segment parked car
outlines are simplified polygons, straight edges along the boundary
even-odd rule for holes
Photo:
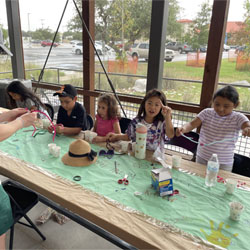
[[[186,43],[176,42],[171,42],[167,43],[165,47],[167,48],[165,49],[170,49],[176,51],[177,51],[181,54],[182,53],[187,53],[193,51],[191,46],[187,45]]]
[[[41,45],[42,47],[51,46],[52,42],[52,40],[43,40],[45,41],[41,41]],[[55,47],[59,46],[59,43],[55,42],[54,41],[53,47]]]
[[[72,40],[71,39],[70,44],[74,45],[81,42],[82,41],[76,40]]]
[[[230,46],[229,46],[225,44],[224,45],[224,51],[229,51],[230,50]]]
[[[149,43],[143,42],[141,43],[136,43],[132,45],[128,53],[130,55],[135,59],[143,59],[147,61],[148,60],[149,48]],[[172,61],[173,57],[174,59],[174,55],[175,55],[173,50],[165,49],[164,59],[167,61]]]
[[[239,46],[236,48],[235,53],[243,52],[246,48],[246,45],[242,45],[244,46]]]
[[[31,40],[31,43],[37,44],[41,44],[41,41],[39,40]]]
[[[82,54],[83,50],[83,44],[84,43],[80,42],[75,44],[72,46],[72,53],[79,55]]]
[[[83,44],[84,43],[80,42],[72,46],[72,53],[74,53],[78,55],[82,54],[83,52]],[[107,50],[105,45],[103,49],[103,46],[98,43],[95,42],[95,47],[97,51],[97,52],[99,55],[103,55],[106,51]]]

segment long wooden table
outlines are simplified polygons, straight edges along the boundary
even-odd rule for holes
[[[0,174],[5,176],[22,184],[44,196],[81,217],[86,219],[111,233],[128,243],[140,249],[206,249],[209,247],[205,244],[198,244],[190,239],[184,237],[177,233],[171,232],[147,222],[145,218],[134,213],[130,213],[115,206],[105,198],[95,193],[91,192],[76,184],[66,181],[59,177],[52,177],[47,174],[32,168],[26,163],[20,160],[10,157],[5,154],[0,154]],[[204,177],[205,173],[205,166],[186,160],[182,160],[181,168],[197,174]],[[220,170],[219,175],[224,178],[234,178],[246,182],[247,187],[250,187],[250,178],[237,175]],[[147,152],[147,159],[152,161],[152,153]],[[167,156],[166,162],[171,165],[171,156]]]

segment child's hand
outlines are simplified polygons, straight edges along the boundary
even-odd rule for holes
[[[242,130],[242,135],[245,136],[250,136],[250,127],[247,127]]]
[[[51,125],[47,128],[49,133],[52,133],[54,130],[53,126]]]
[[[182,136],[180,135],[185,133],[185,132],[183,127],[179,127],[181,128],[177,128],[176,131],[176,135],[177,137]]]
[[[106,139],[108,139],[112,142],[118,141],[117,140],[117,134],[111,132],[109,133],[108,133],[106,137],[108,138]]]
[[[38,109],[37,108],[36,106],[32,106],[30,109],[30,111],[34,111]]]
[[[170,107],[166,106],[163,105],[161,101],[162,109],[162,111],[161,112],[164,118],[166,119],[167,118],[171,118],[171,113],[172,109]]]

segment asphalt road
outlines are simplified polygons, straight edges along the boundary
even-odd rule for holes
[[[68,45],[61,45],[58,47],[52,49],[46,67],[57,67],[71,69],[82,70],[82,55],[77,55],[73,53],[71,45],[67,44]],[[39,66],[43,66],[45,62],[47,55],[49,51],[49,47],[42,47],[39,45],[31,45],[31,48],[27,43],[24,47],[24,57],[25,63],[33,63]],[[176,51],[173,61],[186,61],[187,55],[185,54],[180,54]],[[111,59],[115,59],[115,53],[108,53],[108,54],[100,56],[101,60],[106,61]],[[228,52],[223,52],[223,58],[226,58],[228,56]],[[139,60],[139,63],[145,63],[145,60]],[[94,60],[98,61],[97,55]]]

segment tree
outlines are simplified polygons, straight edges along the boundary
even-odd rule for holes
[[[127,45],[134,43],[138,39],[148,39],[150,30],[151,15],[152,1],[146,0],[95,0],[96,18],[96,24],[95,37],[97,40],[100,39],[106,43],[112,45],[117,41],[121,41],[123,36]],[[181,26],[177,22],[177,17],[180,11],[177,0],[168,0],[170,1],[168,29],[168,35],[176,37],[179,34],[181,34]],[[72,18],[68,24],[68,29],[72,31],[77,31],[79,32],[83,29],[77,12],[76,15]],[[78,7],[81,2],[78,0]]]
[[[209,4],[209,0],[207,0],[201,4],[201,8],[199,12],[198,11],[197,16],[193,22],[193,23],[190,30],[187,34],[185,38],[186,41],[191,45],[193,49],[198,50],[202,46],[206,45],[208,41],[209,27],[211,16],[211,10],[212,10]]]
[[[37,40],[52,40],[54,36],[54,32],[51,29],[47,28],[39,28],[41,29],[37,29],[37,30],[32,32],[31,37],[32,35],[32,39]],[[57,34],[55,41],[56,42],[58,42],[60,38],[59,39],[59,34]]]
[[[177,0],[169,0],[169,12],[167,30],[167,36],[168,36],[175,39],[180,41],[183,40],[182,37],[183,32],[182,27],[182,25],[178,22],[176,21],[179,19],[180,11],[180,7]]]
[[[241,45],[245,45],[246,47],[247,48],[243,51],[246,55],[250,54],[250,39],[249,41],[250,33],[250,0],[245,0],[244,5],[245,12],[244,15],[244,21],[242,25],[240,30],[232,34],[230,40],[233,44]]]

